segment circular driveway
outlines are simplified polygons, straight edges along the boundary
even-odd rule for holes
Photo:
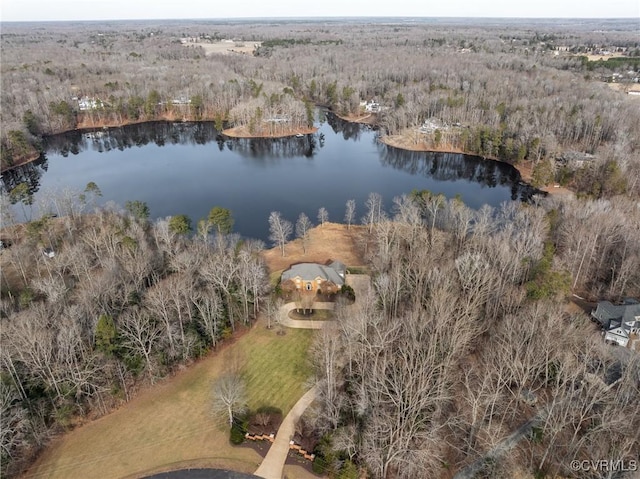
[[[142,479],[262,479],[257,476],[248,474],[225,470],[211,469],[186,469],[184,470],[174,471],[161,473],[146,477]]]

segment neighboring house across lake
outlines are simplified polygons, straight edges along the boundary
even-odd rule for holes
[[[359,103],[361,107],[363,107],[366,112],[371,113],[377,113],[381,111],[381,107],[379,103],[373,99],[368,101]]]
[[[104,104],[100,99],[87,97],[83,97],[78,100],[78,107],[80,111],[86,111],[98,109],[103,108]]]
[[[570,150],[564,152],[556,158],[556,162],[563,166],[566,166],[572,169],[577,169],[594,164],[596,159],[597,159],[594,155],[584,152]]]
[[[608,301],[603,301],[599,302],[597,307],[591,314],[594,319],[598,322],[605,332],[605,340],[614,341],[619,344],[626,347],[632,334],[637,334],[640,330],[640,303],[635,299],[627,298],[621,305],[615,305]]]
[[[288,291],[292,291],[296,290],[302,292],[315,293],[337,293],[345,282],[346,266],[337,260],[325,265],[314,263],[301,263],[293,265],[287,270],[283,272],[281,284],[283,290]]]

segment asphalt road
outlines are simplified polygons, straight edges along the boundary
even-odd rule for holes
[[[184,470],[174,471],[161,473],[146,477],[142,479],[259,479],[258,476],[231,471],[214,469],[186,469]]]

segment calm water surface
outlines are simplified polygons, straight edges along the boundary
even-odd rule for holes
[[[34,203],[47,192],[69,188],[82,191],[89,182],[95,182],[102,191],[101,204],[112,201],[122,205],[129,200],[139,200],[148,203],[153,218],[182,214],[188,214],[194,222],[205,217],[213,206],[222,206],[232,210],[235,220],[234,230],[246,237],[268,238],[268,214],[276,209],[292,222],[304,211],[315,223],[319,207],[327,207],[330,221],[343,222],[346,200],[353,198],[357,203],[357,218],[364,215],[366,198],[370,192],[380,192],[389,208],[393,197],[419,188],[441,193],[451,198],[459,194],[469,207],[478,208],[485,204],[496,206],[505,201],[527,200],[535,190],[520,182],[518,172],[509,165],[460,154],[409,152],[379,144],[375,132],[363,126],[346,123],[334,117],[320,115],[318,133],[300,138],[268,140],[227,139],[219,135],[212,124],[152,123],[90,133],[72,133],[49,138],[46,145],[46,156],[41,160],[3,174],[3,188],[8,191],[25,180],[34,194]]]

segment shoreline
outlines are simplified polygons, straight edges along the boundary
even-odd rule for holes
[[[62,135],[74,132],[81,133],[112,129],[157,122],[179,123],[196,123],[215,122],[215,119],[182,119],[169,116],[166,117],[153,119],[129,121],[125,121],[117,123],[109,122],[89,122],[85,121],[79,122],[76,128],[56,132],[43,136],[42,139],[58,135]],[[264,138],[280,138],[293,137],[299,134],[306,135],[315,133],[318,129],[317,127],[295,129],[291,131],[268,135],[269,134],[258,135],[249,133],[246,127],[232,127],[221,131],[220,133],[231,138],[255,139]],[[34,151],[32,154],[16,160],[10,166],[1,165],[0,170],[0,174],[14,169],[37,160],[45,153],[43,152]]]
[[[404,150],[420,152],[449,153],[454,153],[467,155],[481,158],[487,161],[494,161],[512,166],[513,168],[517,170],[520,176],[520,180],[530,185],[532,180],[532,163],[529,161],[524,161],[517,164],[510,163],[493,157],[486,157],[473,153],[467,152],[462,149],[453,147],[449,145],[446,147],[435,147],[429,146],[424,142],[409,144],[406,143],[406,138],[402,135],[387,135],[383,137],[380,137],[379,141],[388,146]],[[535,188],[550,195],[572,195],[575,193],[566,187],[551,185],[547,185]]]
[[[446,145],[439,147],[430,146],[424,141],[416,143],[411,141],[404,135],[386,135],[380,137],[379,141],[385,145],[407,151],[443,153],[454,153],[477,157],[487,161],[494,161],[509,165],[516,169],[520,176],[520,180],[530,185],[532,180],[532,165],[530,161],[524,161],[518,164],[514,164],[497,158],[483,156],[457,148],[451,145]],[[332,112],[335,116],[344,121],[354,123],[377,126],[377,113],[368,113],[362,116],[342,115]],[[568,188],[557,185],[546,185],[536,188],[550,195],[572,195],[575,193]]]
[[[22,158],[17,159],[10,165],[5,167],[4,163],[0,169],[0,174],[14,169],[24,165],[35,161],[39,159],[44,152],[40,152],[36,151],[31,154]]]
[[[429,146],[424,142],[416,143],[409,143],[406,137],[402,135],[386,135],[378,140],[388,146],[408,151],[446,153],[456,153],[479,157],[488,160],[508,164],[518,171],[521,181],[530,184],[532,179],[532,164],[527,161],[516,165],[496,158],[480,156],[449,145],[440,148]],[[89,125],[86,121],[80,122],[76,128],[48,135],[42,138],[73,132],[89,132],[97,130],[104,130],[148,123],[161,122],[173,122],[196,123],[213,122],[213,119],[188,120],[169,117],[149,120],[127,121],[118,123],[96,124]],[[318,131],[318,127],[301,128],[273,134],[251,134],[246,126],[238,126],[221,130],[221,134],[230,138],[247,139],[274,139],[292,137],[312,134]],[[377,126],[377,114],[371,113],[359,117],[345,116],[332,112],[336,116],[346,122]],[[0,174],[38,160],[45,152],[37,152],[23,159],[19,160],[10,166],[1,168]],[[551,195],[574,195],[573,191],[564,187],[552,185],[548,185],[537,188]]]
[[[230,138],[253,139],[274,139],[279,138],[294,137],[297,135],[307,135],[312,134],[318,131],[318,127],[299,128],[278,133],[268,134],[253,134],[248,131],[248,127],[244,126],[239,126],[222,130],[220,133]]]
[[[331,111],[331,113],[340,119],[347,122],[368,125],[377,126],[377,113],[365,113],[359,116],[347,115],[341,115],[335,112]]]

